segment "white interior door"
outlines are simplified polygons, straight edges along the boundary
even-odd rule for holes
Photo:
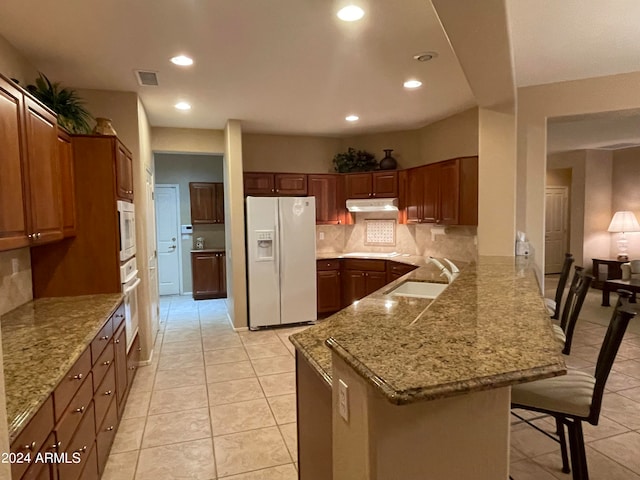
[[[158,275],[159,295],[175,295],[180,293],[180,277],[181,267],[179,241],[179,185],[162,185],[158,184],[155,188],[157,239]]]
[[[545,273],[560,273],[564,262],[564,255],[567,251],[568,245],[568,187],[546,187],[545,200]]]

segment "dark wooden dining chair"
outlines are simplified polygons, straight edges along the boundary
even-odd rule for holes
[[[575,266],[575,272],[570,285],[565,301],[559,325],[553,325],[555,337],[563,346],[562,354],[570,354],[573,336],[575,329],[584,301],[594,277],[587,274],[583,267]]]
[[[562,297],[571,271],[571,267],[574,262],[574,256],[570,253],[565,253],[565,258],[563,264],[554,299],[546,298],[544,299],[547,310],[552,319],[559,319],[561,308]]]
[[[543,413],[554,417],[558,428],[558,439],[547,432],[542,432],[560,443],[563,460],[563,471],[568,472],[565,432],[566,427],[569,444],[569,448],[574,480],[589,480],[582,425],[584,421],[597,426],[601,409],[605,385],[630,320],[636,315],[635,305],[630,303],[631,292],[619,291],[620,297],[609,324],[597,361],[594,375],[575,369],[569,369],[565,375],[512,386],[511,408],[524,409]]]

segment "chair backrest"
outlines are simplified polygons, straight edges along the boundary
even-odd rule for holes
[[[603,343],[601,347],[596,365],[595,376],[596,380],[591,405],[590,413],[588,419],[589,423],[597,426],[605,385],[607,380],[621,343],[630,320],[637,314],[631,302],[633,296],[631,292],[619,290],[619,298],[608,327]]]
[[[584,267],[575,266],[575,272],[566,299],[561,319],[560,326],[563,330],[566,338],[564,348],[562,353],[569,354],[571,349],[572,339],[576,324],[585,298],[592,281],[594,277],[585,273]]]
[[[555,302],[556,306],[554,314],[551,318],[558,319],[560,315],[561,307],[562,296],[571,270],[571,267],[574,261],[574,256],[570,253],[565,253],[565,257],[564,261],[556,291],[555,298]]]

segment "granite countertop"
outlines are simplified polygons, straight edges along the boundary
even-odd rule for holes
[[[225,248],[206,248],[204,249],[193,249],[192,248],[191,253],[222,253],[226,251]]]
[[[14,440],[17,435],[33,416],[94,338],[109,317],[116,309],[124,297],[118,293],[69,297],[45,298],[32,301],[17,308],[0,317],[8,426],[10,441]]]
[[[321,252],[316,254],[316,260],[337,259],[346,259],[350,258],[355,259],[369,259],[388,260],[418,266],[424,266],[428,265],[427,258],[422,256],[406,254],[399,254],[394,256],[390,256],[386,253],[367,252],[357,253],[358,254],[350,253],[326,252]]]
[[[304,331],[290,337],[297,350],[327,383],[331,384],[331,355],[333,351],[390,401],[395,404],[407,404],[511,385],[563,374],[567,371],[558,345],[554,339],[550,320],[544,306],[533,270],[512,257],[481,257],[478,262],[461,267],[461,272],[436,300],[387,295],[398,285],[408,279],[417,281],[444,282],[438,269],[432,264],[419,268]]]

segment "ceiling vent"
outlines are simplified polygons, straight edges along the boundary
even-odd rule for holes
[[[159,85],[157,76],[157,72],[151,71],[139,70],[135,70],[136,78],[139,85],[144,86],[157,86]]]

